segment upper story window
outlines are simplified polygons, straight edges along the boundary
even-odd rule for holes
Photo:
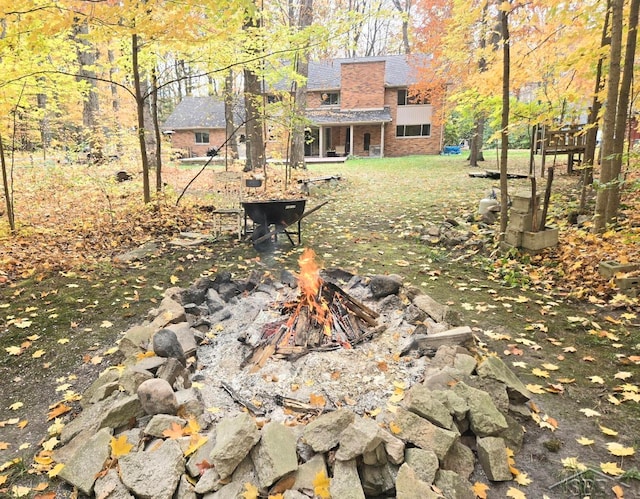
[[[338,105],[339,103],[339,93],[337,92],[323,92],[321,95],[321,105]]]
[[[398,90],[398,98],[397,103],[399,106],[406,105],[415,105],[430,104],[429,100],[426,96],[414,95],[410,94],[407,89]]]
[[[207,132],[195,132],[195,143],[198,144],[209,144],[209,133]]]

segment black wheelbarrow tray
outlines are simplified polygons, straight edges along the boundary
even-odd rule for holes
[[[270,240],[280,233],[284,233],[293,246],[301,243],[301,222],[303,218],[315,211],[328,202],[324,202],[305,213],[306,199],[279,199],[277,200],[266,200],[246,201],[242,202],[245,216],[245,234],[251,233],[251,239],[256,249],[263,249],[270,245]],[[254,223],[253,230],[249,230],[248,225],[249,219]],[[291,225],[295,227],[295,231],[290,230]],[[296,235],[297,244],[292,237]]]

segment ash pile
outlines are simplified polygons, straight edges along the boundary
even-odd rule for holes
[[[199,280],[187,289],[172,288],[144,323],[127,331],[119,344],[123,367],[108,370],[84,393],[81,412],[67,422],[60,435],[61,447],[51,452],[53,461],[65,464],[58,476],[86,495],[107,498],[227,498],[282,496],[286,498],[476,498],[470,481],[510,481],[515,476],[508,448],[517,453],[523,443],[523,419],[530,416],[528,391],[503,362],[494,356],[483,357],[476,347],[473,329],[462,326],[453,311],[394,276],[359,276],[340,270],[305,269],[301,258],[301,273],[278,276],[257,272],[240,281],[225,273]]]

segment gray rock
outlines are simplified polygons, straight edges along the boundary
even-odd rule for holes
[[[215,432],[210,432],[206,435],[207,441],[194,452],[189,458],[186,465],[186,469],[190,475],[195,478],[200,476],[202,472],[201,468],[197,465],[205,464],[205,462],[210,464],[209,457],[211,452],[215,446]]]
[[[251,457],[257,473],[259,486],[261,488],[265,488],[270,486],[282,477],[296,470],[298,466],[296,447],[296,439],[291,429],[280,423],[273,421],[263,427],[260,442],[251,450]]]
[[[178,405],[176,397],[170,384],[165,380],[154,378],[144,382],[138,387],[137,394],[143,409],[145,413],[150,415],[159,414],[170,414],[174,415],[177,413]]]
[[[132,365],[139,370],[145,370],[155,374],[160,367],[166,362],[166,358],[154,355],[149,357],[147,356],[137,361]]]
[[[215,289],[208,289],[206,293],[206,304],[209,308],[210,314],[213,314],[220,311],[225,308],[226,305]]]
[[[466,378],[463,372],[450,366],[440,367],[433,367],[430,365],[425,371],[423,384],[431,390],[445,390],[454,384]]]
[[[445,497],[449,499],[476,499],[476,496],[472,488],[472,484],[455,473],[455,472],[447,470],[440,470],[437,475],[435,482],[435,484],[442,492]]]
[[[102,428],[109,427],[115,429],[131,424],[131,421],[135,420],[145,415],[140,401],[136,395],[124,395],[117,393],[116,396],[106,399],[111,402],[98,417],[98,428]]]
[[[470,376],[476,369],[477,365],[477,361],[473,356],[461,353],[457,353],[455,357],[453,367],[458,370],[462,372],[466,376]]]
[[[469,407],[468,418],[469,416],[470,427],[475,434],[480,437],[495,435],[507,429],[508,425],[504,416],[496,407],[490,395],[483,391],[471,387],[460,381],[454,388],[454,391],[464,399]]]
[[[204,495],[202,499],[243,499],[246,489],[244,484],[239,482],[232,482],[226,485],[225,485],[219,490],[213,493]]]
[[[356,416],[354,420],[342,433],[339,438],[339,447],[336,453],[336,459],[345,461],[353,459],[367,452],[375,450],[382,441],[380,434],[380,428],[374,420]]]
[[[203,414],[205,410],[204,404],[199,391],[193,388],[189,388],[175,392],[176,400],[181,414],[188,418],[197,418]]]
[[[175,332],[168,328],[164,328],[155,333],[152,339],[153,350],[156,355],[160,357],[177,359],[184,367],[186,364],[185,354]]]
[[[516,404],[521,404],[526,402],[531,398],[531,394],[522,382],[499,357],[489,356],[484,359],[477,369],[478,376],[497,380],[506,385],[510,401]]]
[[[139,386],[145,381],[154,377],[153,373],[147,370],[142,369],[136,366],[126,367],[122,373],[119,382],[120,385],[125,392],[131,395],[136,394]]]
[[[216,428],[216,444],[210,456],[211,462],[215,466],[222,480],[230,476],[238,465],[249,453],[260,438],[260,433],[253,419],[247,413],[242,413],[234,417],[225,418],[220,421]]]
[[[390,295],[394,295],[398,293],[402,284],[402,278],[397,275],[376,275],[371,278],[369,285],[372,295],[375,299],[383,298]]]
[[[402,464],[404,461],[405,445],[403,441],[384,430],[380,429],[379,434],[383,441],[386,454],[389,462],[398,465]]]
[[[119,477],[118,472],[114,469],[109,469],[105,475],[98,478],[95,483],[94,488],[94,493],[95,497],[103,499],[135,499],[121,481]]]
[[[439,459],[433,451],[416,448],[410,448],[405,451],[405,461],[412,469],[419,480],[428,484],[432,484],[434,480],[439,467]]]
[[[400,430],[397,436],[406,442],[409,442],[425,450],[432,450],[437,455],[439,459],[443,459],[451,447],[458,436],[455,432],[441,428],[403,408],[398,408],[395,415],[394,421]]]
[[[188,323],[183,323],[167,325],[166,329],[172,330],[175,334],[184,354],[187,359],[195,354],[197,349],[197,343],[196,343],[194,331]]]
[[[186,321],[186,314],[182,305],[166,295],[161,302],[159,308],[150,312],[150,317],[154,317],[151,326],[157,330],[165,327],[169,324],[174,324]],[[170,289],[164,292],[165,294],[170,293]]]
[[[487,393],[489,395],[495,406],[503,415],[507,414],[509,407],[509,398],[507,392],[506,386],[502,383],[493,379],[479,377],[476,376],[465,379],[465,383],[474,388]]]
[[[296,490],[286,490],[283,495],[283,499],[309,499],[309,496],[300,492]]]
[[[522,424],[518,422],[515,418],[507,414],[505,417],[509,428],[497,435],[504,439],[506,445],[516,453],[520,451],[523,443],[524,435],[524,430]]]
[[[213,281],[207,277],[200,277],[192,285],[180,292],[177,301],[182,304],[192,303],[199,305],[205,301],[205,297],[209,289],[213,285]]]
[[[453,418],[450,413],[448,408],[433,396],[432,390],[425,386],[417,384],[413,386],[407,393],[404,402],[407,409],[421,417],[426,419],[436,425],[450,430],[454,428]]]
[[[151,419],[144,429],[144,434],[159,438],[164,438],[163,432],[171,428],[175,424],[181,427],[181,428],[185,426],[187,422],[183,419],[179,417],[167,414],[156,414]]]
[[[101,373],[97,379],[86,389],[80,402],[80,404],[84,409],[90,404],[96,403],[106,398],[112,394],[114,390],[104,387],[113,387],[115,383],[115,389],[117,389],[120,375],[116,369],[107,369]]]
[[[427,318],[427,314],[423,311],[414,305],[410,303],[406,308],[404,312],[404,320],[408,323],[412,325],[417,325],[422,322]]]
[[[386,465],[378,466],[369,466],[367,465],[361,466],[360,471],[361,486],[366,496],[371,497],[377,497],[386,495],[394,491],[398,467],[388,462]]]
[[[181,362],[173,358],[168,358],[166,362],[157,370],[157,377],[166,381],[174,388],[178,390],[182,389],[191,387],[190,375],[189,371],[185,368]]]
[[[453,471],[462,477],[468,479],[474,471],[475,465],[475,458],[471,449],[465,445],[460,440],[456,440],[442,462],[442,469]]]
[[[396,480],[396,499],[436,499],[440,496],[432,488],[430,484],[425,482],[420,479],[415,471],[405,462],[399,469]]]
[[[303,440],[312,447],[315,452],[327,452],[338,444],[340,436],[344,429],[354,421],[355,415],[351,411],[344,409],[339,410],[323,414],[310,423],[304,428],[303,435]]]
[[[127,359],[134,358],[137,354],[145,352],[153,334],[156,330],[156,328],[149,325],[136,325],[126,331],[122,339],[120,340],[118,348]]]
[[[327,476],[327,470],[323,454],[317,454],[305,463],[299,466],[295,476],[294,488],[300,490],[306,489],[311,490],[315,489],[313,482],[320,472]]]
[[[365,499],[365,495],[361,484],[355,460],[349,461],[335,461],[333,477],[330,482],[330,486],[329,490],[332,497],[343,499]]]
[[[510,481],[513,477],[509,467],[508,458],[506,450],[506,446],[503,439],[496,437],[477,438],[478,459],[488,478],[493,481]]]
[[[173,499],[196,499],[196,495],[195,488],[188,479],[187,475],[183,474],[180,479],[176,493]]]
[[[221,482],[220,477],[216,469],[212,468],[208,468],[203,472],[195,486],[195,492],[198,494],[205,494],[209,492],[213,492],[221,488],[222,488],[223,484]]]
[[[111,454],[110,443],[112,432],[111,428],[103,428],[80,447],[62,469],[58,476],[62,479],[76,487],[83,493],[91,496],[96,478]]]
[[[126,487],[131,490],[136,497],[143,499],[171,499],[185,470],[185,466],[182,449],[176,440],[168,440],[153,446],[149,450],[127,454],[119,458],[120,476]]]
[[[443,404],[449,411],[449,412],[454,418],[456,422],[463,420],[466,418],[469,408],[467,403],[464,398],[461,397],[452,390],[447,389],[445,390],[432,390],[431,395]]]
[[[445,322],[453,326],[459,325],[460,321],[458,315],[447,306],[441,304],[426,294],[419,294],[413,300],[413,304],[437,322]]]

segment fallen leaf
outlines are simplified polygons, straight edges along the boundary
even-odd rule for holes
[[[314,494],[321,499],[331,499],[331,495],[329,490],[330,486],[330,480],[325,471],[323,470],[317,473],[314,478],[313,482],[314,490]]]
[[[604,380],[602,377],[595,375],[593,376],[586,377],[593,383],[600,384],[604,384]]]
[[[602,433],[609,436],[616,436],[618,435],[618,431],[617,431],[601,425],[599,425],[599,427]]]
[[[31,492],[31,488],[30,487],[20,486],[13,486],[11,489],[13,496],[14,497],[18,498],[25,497]]]
[[[619,485],[615,485],[612,489],[616,497],[616,499],[623,499],[624,497],[624,492],[621,486]]]
[[[635,455],[635,451],[633,447],[625,447],[621,444],[614,442],[610,442],[606,444],[608,450],[612,455],[620,457]]]
[[[326,401],[324,397],[321,395],[315,394],[311,393],[313,394],[310,394],[310,405],[314,406],[315,407],[323,407],[326,405]]]
[[[389,428],[392,434],[398,434],[402,432],[402,431],[401,427],[394,422],[393,421],[389,423]]]
[[[129,443],[126,435],[122,435],[116,438],[112,437],[110,441],[111,453],[112,457],[117,458],[124,456],[130,453],[133,447],[133,444]]]
[[[489,490],[489,486],[481,482],[475,482],[472,488],[473,491],[478,499],[487,499],[487,491]]]
[[[526,495],[521,491],[520,490],[513,487],[510,487],[507,492],[506,496],[513,499],[526,499]]]
[[[615,379],[625,380],[633,376],[631,372],[623,371],[622,371],[617,373],[614,376]]]
[[[170,427],[162,432],[162,435],[168,438],[172,439],[176,439],[181,438],[184,434],[183,427],[179,424],[175,422],[172,422]]]
[[[15,402],[9,406],[9,410],[10,409],[14,411],[18,410],[24,406],[25,405],[21,402]]]
[[[60,403],[51,408],[47,416],[47,421],[49,421],[57,417],[70,411],[71,407],[65,405],[61,403]]]
[[[600,463],[600,469],[605,473],[614,476],[619,476],[623,474],[624,470],[619,467],[616,463],[612,462],[608,462],[606,463]]]
[[[595,443],[595,441],[586,437],[581,437],[575,440],[581,445],[586,446],[591,445]]]
[[[588,408],[584,408],[579,410],[581,412],[587,417],[601,416],[602,415],[598,412],[594,410]]]
[[[526,387],[531,393],[536,394],[542,394],[546,393],[544,389],[541,385],[533,384],[527,384]]]
[[[205,437],[198,434],[191,434],[189,446],[184,453],[185,457],[189,456],[192,454],[203,445],[208,441],[208,437]]]
[[[545,378],[549,378],[549,374],[548,371],[542,370],[538,368],[535,368],[531,371],[535,376]]]
[[[525,486],[527,486],[532,483],[532,481],[525,472],[520,472],[514,479],[514,481],[520,485]]]
[[[575,471],[583,471],[587,469],[586,465],[578,461],[577,457],[568,457],[560,460],[564,468]]]
[[[61,472],[65,465],[61,463],[57,463],[52,469],[47,472],[47,474],[50,478],[54,478],[55,477]]]

